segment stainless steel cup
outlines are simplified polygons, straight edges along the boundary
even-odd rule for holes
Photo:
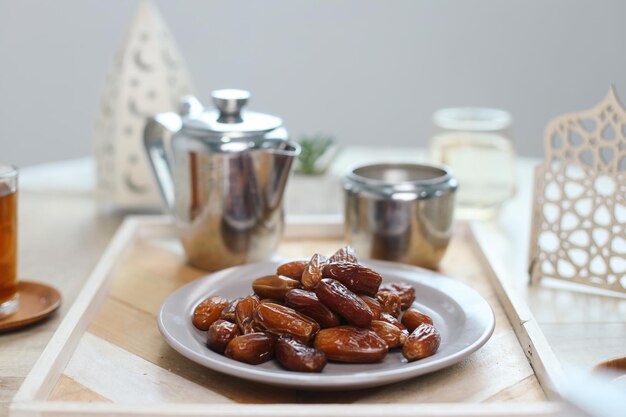
[[[403,164],[380,164],[361,166],[351,171],[343,180],[345,192],[345,224],[346,238],[361,257],[401,262],[436,269],[447,247],[452,234],[455,191],[458,187],[458,182],[445,167],[433,165]]]

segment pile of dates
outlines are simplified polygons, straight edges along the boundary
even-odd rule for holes
[[[329,258],[316,253],[309,261],[294,261],[280,265],[275,274],[256,279],[252,285],[255,294],[229,301],[221,296],[212,296],[202,301],[194,310],[192,320],[195,327],[207,332],[207,347],[232,359],[250,364],[259,364],[275,358],[287,370],[302,372],[321,372],[328,361],[355,363],[369,363],[382,361],[390,349],[402,349],[402,354],[409,362],[432,355],[438,350],[441,338],[430,317],[411,307],[415,297],[415,288],[403,283],[390,283],[382,285],[382,277],[376,272],[359,264],[351,247],[344,247]]]

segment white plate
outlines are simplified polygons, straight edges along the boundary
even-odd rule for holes
[[[245,379],[273,385],[310,390],[335,389],[351,389],[378,386],[400,381],[438,370],[459,362],[482,346],[493,333],[495,322],[493,311],[487,301],[474,290],[455,280],[428,270],[395,263],[380,261],[362,262],[383,275],[383,282],[408,282],[416,288],[416,301],[413,305],[433,318],[434,324],[441,334],[441,344],[439,350],[431,357],[408,363],[397,349],[390,352],[382,362],[371,364],[354,364],[328,363],[322,373],[316,374],[294,372],[285,370],[274,360],[258,365],[250,365],[229,359],[208,349],[205,344],[206,333],[195,328],[191,322],[192,313],[196,305],[208,296],[219,295],[231,299],[251,294],[251,281],[261,276],[274,273],[279,262],[265,262],[240,266],[219,271],[185,285],[168,297],[161,307],[157,318],[159,329],[169,345],[184,356],[213,370]]]

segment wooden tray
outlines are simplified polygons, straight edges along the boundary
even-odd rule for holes
[[[553,416],[560,408],[552,399],[550,388],[560,372],[558,363],[528,309],[503,285],[477,248],[469,227],[460,224],[442,266],[442,272],[469,284],[487,299],[494,310],[497,324],[494,334],[485,346],[461,363],[437,372],[386,387],[346,392],[308,392],[281,389],[249,382],[210,371],[182,357],[165,343],[157,329],[155,316],[163,300],[178,287],[205,274],[186,265],[168,218],[163,216],[127,217],[55,334],[14,398],[9,411],[12,417],[78,415],[134,416],[162,415],[181,416],[418,416]],[[278,252],[283,257],[303,257],[315,252],[330,253],[343,244],[338,226],[291,225]]]

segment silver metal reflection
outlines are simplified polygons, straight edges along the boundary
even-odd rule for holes
[[[362,166],[351,171],[344,179],[343,183],[345,191],[345,229],[347,239],[360,256],[406,263],[436,269],[447,247],[453,231],[454,198],[458,183],[445,167],[414,164],[379,164]]]
[[[218,90],[213,95],[217,109],[203,109],[195,98],[187,96],[181,107],[181,114],[169,113],[160,114],[148,120],[145,130],[144,140],[151,164],[165,202],[174,217],[189,263],[199,268],[212,271],[235,265],[266,259],[272,255],[278,245],[284,225],[283,218],[282,198],[293,160],[300,152],[299,146],[287,140],[287,132],[282,126],[282,121],[276,117],[242,110],[250,94],[241,90]]]

